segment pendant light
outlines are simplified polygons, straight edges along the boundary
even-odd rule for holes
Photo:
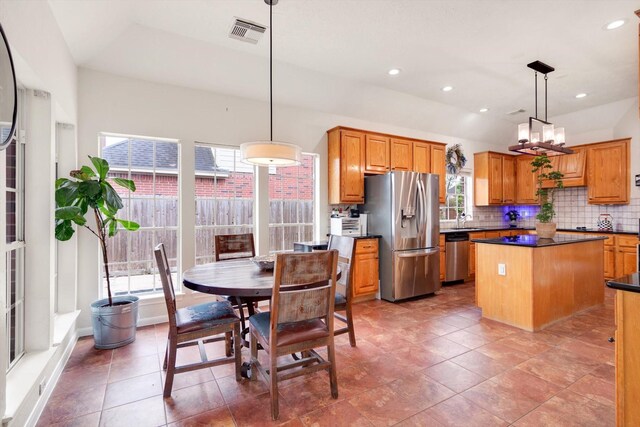
[[[554,68],[540,61],[535,61],[526,65],[535,71],[535,117],[529,117],[529,123],[518,124],[518,144],[509,147],[509,151],[536,155],[544,153],[548,155],[569,154],[575,153],[571,149],[564,147],[565,141],[565,135],[564,128],[558,128],[554,129],[554,125],[547,121],[547,74],[554,71]],[[545,85],[544,90],[545,113],[544,120],[538,119],[538,90],[537,86],[538,76],[538,72],[543,73]]]
[[[263,0],[269,5],[270,15],[270,32],[269,36],[270,84],[270,139],[267,141],[259,141],[244,143],[240,145],[241,157],[243,162],[261,166],[292,166],[301,164],[301,150],[299,146],[293,144],[282,142],[277,142],[273,140],[273,58],[272,49],[273,37],[272,14],[273,6],[277,4],[279,0]]]

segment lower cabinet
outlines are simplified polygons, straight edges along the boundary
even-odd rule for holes
[[[619,277],[627,275],[637,271],[637,250],[638,240],[636,236],[626,235],[616,236],[615,270],[615,277]]]
[[[379,266],[378,243],[378,239],[358,239],[356,242],[356,250],[352,274],[353,274],[352,291],[353,297],[373,296],[378,292],[379,280]]]
[[[616,401],[616,426],[640,426],[640,405],[638,405],[638,396],[640,396],[640,363],[638,357],[640,353],[640,309],[640,293],[617,290],[615,312],[616,322],[615,345],[615,359],[616,381],[615,389]]]

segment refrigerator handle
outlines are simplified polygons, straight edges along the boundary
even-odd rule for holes
[[[420,223],[421,221],[420,237],[419,237],[422,246],[426,246],[426,236],[425,236],[427,224],[427,219],[428,214],[427,209],[427,198],[426,191],[424,183],[420,180],[421,201],[420,205],[421,215]]]
[[[422,247],[424,242],[422,241],[423,231],[424,230],[425,212],[424,208],[425,206],[424,195],[425,195],[422,182],[419,178],[417,181],[417,191],[418,211],[419,213],[416,220],[417,242],[418,246]]]

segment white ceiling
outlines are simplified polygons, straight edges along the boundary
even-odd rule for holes
[[[549,76],[549,117],[636,96],[638,83],[638,19],[634,14],[639,4],[632,0],[281,0],[273,9],[275,97],[292,74],[332,77],[359,85],[373,85],[453,106],[473,113],[486,106],[494,118],[520,122],[533,112],[534,74],[525,64],[538,59],[556,68]],[[227,37],[234,16],[269,25],[269,9],[263,0],[84,0],[48,0],[76,63],[85,67],[148,80],[262,99],[268,97],[268,32],[256,46]],[[310,94],[301,86],[279,100],[292,104]],[[614,19],[626,19],[626,26],[606,32],[602,27]],[[387,76],[387,69],[401,67],[402,73],[395,77]],[[510,117],[505,113],[524,108],[528,112]],[[589,93],[586,98],[576,100],[575,95],[581,92]],[[446,84],[455,89],[447,93],[440,91]]]

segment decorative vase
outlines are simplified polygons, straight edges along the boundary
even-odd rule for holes
[[[545,223],[537,222],[536,225],[536,231],[539,238],[546,239],[551,239],[555,236],[556,232],[556,223],[548,222],[550,223]]]

